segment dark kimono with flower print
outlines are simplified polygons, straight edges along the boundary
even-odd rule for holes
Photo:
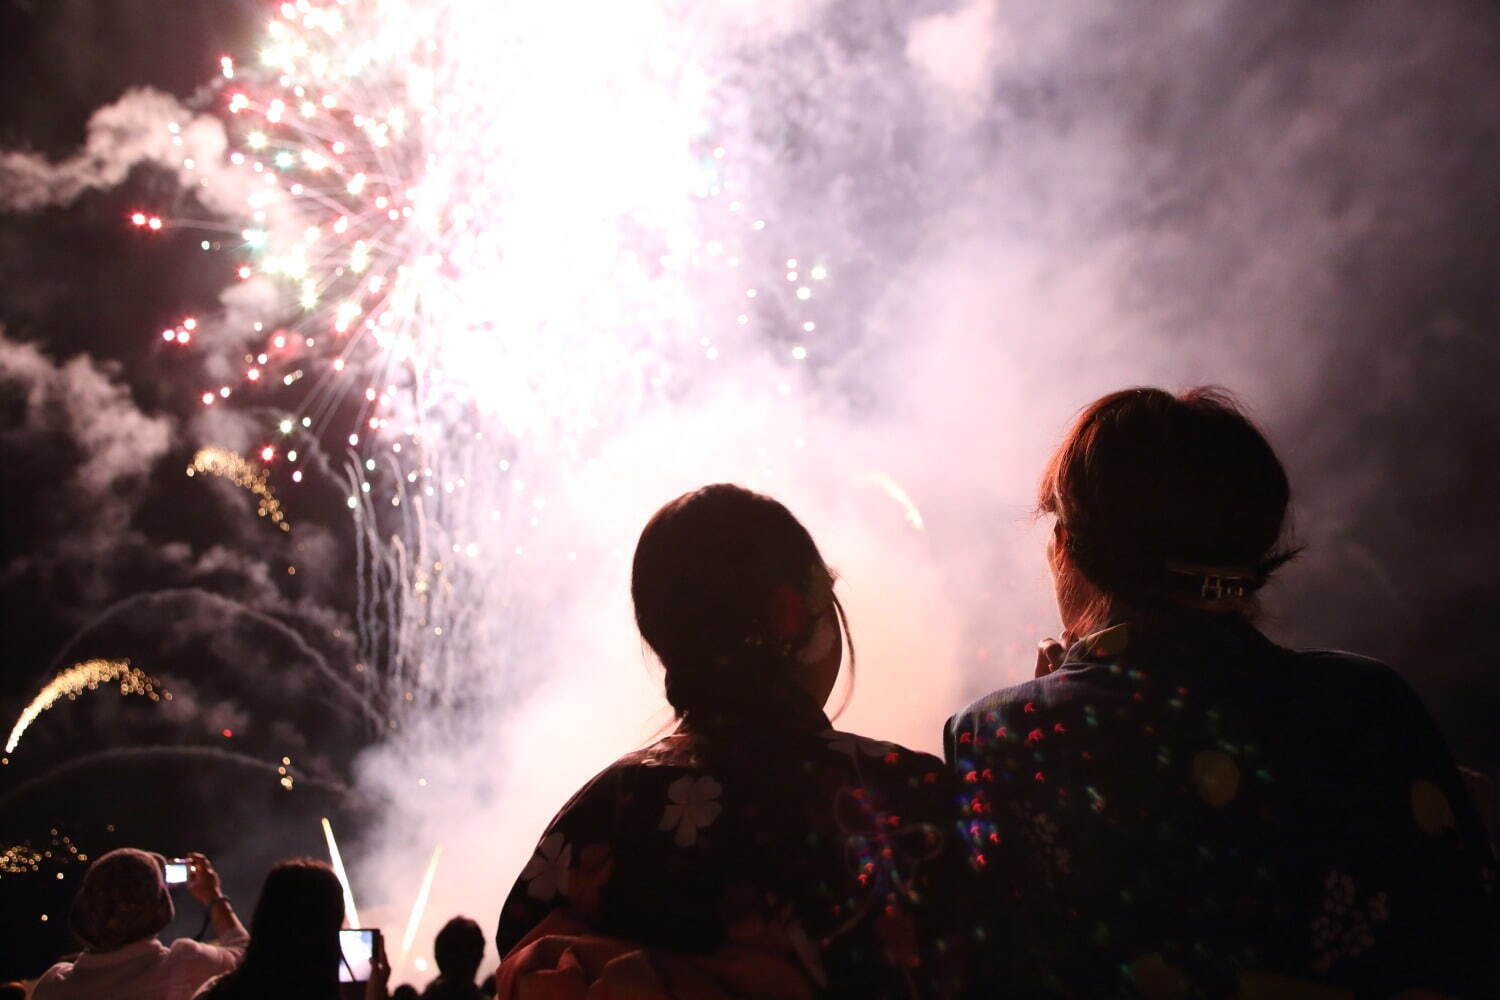
[[[831,729],[821,712],[804,719],[752,726],[720,720],[684,727],[651,746],[621,758],[581,789],[550,824],[503,906],[496,942],[502,958],[557,907],[603,935],[679,952],[708,953],[725,944],[764,948],[793,962],[826,995],[872,998],[951,994],[960,973],[960,922],[947,904],[963,850],[952,843],[951,776],[936,757]]]
[[[1074,644],[1059,671],[997,692],[969,706],[947,724],[947,753],[960,781],[961,811],[973,858],[991,880],[992,896],[1017,895],[1035,947],[1058,987],[1077,997],[1391,996],[1411,987],[1458,991],[1478,974],[1495,943],[1494,864],[1481,825],[1445,744],[1420,702],[1400,678],[1383,664],[1344,653],[1286,651],[1238,619],[1184,611],[1105,630]]]

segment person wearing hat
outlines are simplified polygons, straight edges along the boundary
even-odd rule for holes
[[[70,928],[85,948],[73,961],[54,964],[37,982],[32,1000],[149,1000],[188,1000],[207,979],[237,967],[250,938],[222,891],[219,877],[204,854],[189,854],[188,891],[207,907],[219,942],[207,944],[181,937],[166,947],[155,936],[174,919],[174,907],[164,877],[164,860],[159,854],[123,847],[103,855],[92,864],[73,903],[69,916]]]

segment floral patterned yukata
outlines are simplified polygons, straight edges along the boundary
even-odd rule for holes
[[[1387,997],[1415,987],[1457,992],[1479,972],[1495,942],[1494,862],[1474,808],[1439,732],[1418,699],[1393,670],[1350,654],[1283,650],[1240,619],[1184,610],[1108,629],[1074,643],[1057,672],[981,698],[948,722],[946,752],[960,779],[962,816],[973,861],[991,881],[990,898],[1018,898],[1030,943],[1060,992],[1079,997]]]
[[[956,973],[953,944],[943,929],[955,926],[946,908],[948,866],[962,863],[962,851],[950,848],[952,779],[941,761],[929,755],[831,729],[822,712],[810,709],[800,718],[756,722],[718,718],[699,726],[687,721],[674,733],[615,762],[580,790],[549,825],[503,907],[496,939],[502,959],[558,909],[598,934],[680,953],[708,954],[728,944],[766,949],[790,961],[818,994],[873,998],[935,995]]]

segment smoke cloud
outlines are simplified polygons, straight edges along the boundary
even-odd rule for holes
[[[70,204],[88,191],[119,186],[135,165],[149,163],[177,170],[187,161],[211,166],[222,161],[227,143],[221,123],[209,116],[196,117],[171,96],[148,88],[132,89],[114,103],[99,109],[90,117],[83,149],[62,162],[52,163],[39,154],[20,152],[0,153],[0,209],[23,212]]]

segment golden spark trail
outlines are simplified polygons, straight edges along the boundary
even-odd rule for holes
[[[437,844],[432,854],[410,914],[403,936],[397,965],[404,963],[414,939],[427,903],[429,895],[442,852],[442,846]]]
[[[321,820],[333,868],[343,888],[346,921],[349,927],[356,928],[360,926],[359,918],[351,887],[329,819],[325,817]]]
[[[156,702],[162,698],[171,699],[171,694],[160,689],[159,682],[139,669],[130,666],[129,660],[92,659],[82,662],[62,672],[43,688],[21,714],[11,731],[5,747],[6,754],[13,753],[27,728],[41,713],[49,709],[61,698],[75,699],[79,694],[96,689],[101,684],[118,682],[121,695],[143,695]]]
[[[224,478],[234,484],[255,494],[259,500],[257,516],[267,517],[284,532],[289,532],[291,527],[285,516],[280,502],[269,484],[266,471],[233,451],[215,447],[207,447],[199,450],[185,471],[187,476],[192,477],[200,473]]]

